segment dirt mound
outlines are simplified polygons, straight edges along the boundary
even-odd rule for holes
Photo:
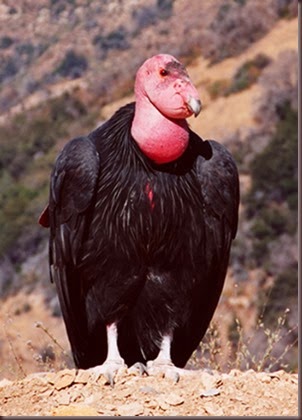
[[[26,415],[53,416],[194,416],[298,416],[298,375],[280,371],[272,373],[256,372],[251,370],[244,372],[233,370],[227,374],[199,370],[191,371],[189,375],[182,377],[177,384],[166,378],[151,376],[139,376],[125,371],[118,374],[114,388],[105,384],[105,380],[102,376],[96,383],[89,371],[70,369],[65,369],[58,372],[47,372],[31,374],[22,380],[16,381],[10,381],[6,379],[0,381],[0,399],[1,415],[12,416]]]

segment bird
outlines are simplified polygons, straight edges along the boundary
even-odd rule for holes
[[[50,278],[55,284],[75,366],[79,368],[92,370],[97,376],[104,375],[112,385],[119,369],[135,366],[148,374],[159,371],[168,376],[170,371],[177,379],[201,341],[212,319],[222,292],[230,257],[231,244],[236,235],[238,223],[239,189],[238,170],[234,159],[225,146],[214,140],[204,140],[190,128],[186,119],[201,112],[199,95],[184,65],[171,54],[157,54],[144,61],[137,71],[134,84],[135,100],[121,107],[105,122],[87,134],[69,140],[58,155],[50,175],[49,200],[39,219],[40,225],[49,228],[49,262]]]

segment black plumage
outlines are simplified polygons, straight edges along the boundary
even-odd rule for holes
[[[131,123],[134,117],[135,103],[122,108],[109,120],[87,136],[74,139],[67,144],[57,158],[51,178],[48,214],[50,226],[50,258],[51,276],[56,285],[64,319],[76,366],[86,368],[105,362],[107,352],[106,325],[118,321],[118,348],[127,365],[154,359],[159,351],[162,336],[172,331],[171,359],[176,366],[183,367],[201,340],[211,320],[221,294],[228,264],[231,243],[236,234],[239,198],[238,175],[234,161],[225,147],[214,141],[204,141],[190,130],[189,145],[184,154],[174,162],[158,165],[149,160],[140,150],[131,135]]]

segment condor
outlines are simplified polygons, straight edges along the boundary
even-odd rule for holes
[[[57,158],[51,177],[49,203],[40,218],[40,224],[50,227],[49,253],[50,275],[55,283],[75,363],[78,368],[91,368],[96,375],[104,374],[111,383],[118,368],[138,363],[149,372],[159,369],[165,374],[173,372],[178,376],[205,334],[221,295],[228,264],[231,244],[237,229],[239,194],[238,173],[233,159],[225,147],[212,140],[204,141],[189,128],[186,118],[200,113],[201,105],[197,91],[193,85],[184,66],[171,55],[161,54],[146,60],[137,72],[135,83],[135,101],[119,109],[109,120],[86,136],[76,138],[67,143]]]

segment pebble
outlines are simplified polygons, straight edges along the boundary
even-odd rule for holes
[[[91,376],[91,372],[87,371],[89,370],[79,369],[74,380],[75,383],[79,383],[84,384],[88,383],[89,380]]]
[[[202,397],[210,397],[215,396],[220,394],[220,391],[216,388],[211,388],[213,389],[209,389],[204,391],[199,395]]]
[[[167,396],[164,401],[171,406],[176,406],[180,405],[184,403],[184,398],[176,394],[171,394]]]
[[[140,403],[134,402],[133,403],[125,404],[121,405],[117,407],[117,413],[121,416],[138,416],[143,414],[144,412],[144,407]]]
[[[53,416],[99,416],[99,415],[98,411],[94,408],[89,406],[82,405],[84,406],[76,405],[71,405],[67,406],[64,406],[53,409],[50,415]]]
[[[75,369],[70,370],[66,369],[64,369],[57,374],[54,380],[54,387],[58,390],[60,390],[65,388],[71,385],[74,381],[76,374],[76,373]]]

